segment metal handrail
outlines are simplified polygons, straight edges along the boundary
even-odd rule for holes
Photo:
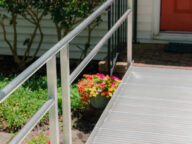
[[[121,25],[127,18],[128,16],[132,11],[131,9],[128,9],[123,15],[116,23],[105,35],[98,43],[88,55],[78,66],[72,73],[70,77],[70,82],[71,84],[82,71],[87,65],[94,57],[103,46],[106,42],[113,34]]]
[[[18,135],[15,136],[10,143],[11,144],[15,144],[19,143],[24,136],[28,135],[31,130],[32,130],[34,125],[36,125],[39,121],[45,114],[53,105],[54,103],[54,99],[52,98],[53,99],[49,99],[38,111],[30,120],[22,129],[18,134]]]
[[[13,92],[31,76],[46,63],[47,67],[48,92],[49,99],[45,103],[31,119],[19,132],[11,141],[9,144],[17,144],[21,142],[25,137],[34,127],[45,114],[45,113],[49,111],[50,127],[50,139],[52,144],[59,144],[59,132],[57,100],[57,91],[56,54],[60,51],[61,74],[62,92],[62,108],[63,112],[64,142],[66,144],[72,144],[71,127],[71,122],[70,99],[70,85],[73,81],[94,57],[106,42],[128,17],[127,34],[128,35],[127,42],[128,62],[131,63],[132,59],[132,10],[130,9],[126,11],[123,15],[116,23],[106,34],[89,54],[80,64],[74,71],[70,76],[69,69],[69,42],[82,31],[93,21],[107,9],[116,0],[109,0],[101,6],[92,14],[78,26],[65,37],[55,45],[48,51],[24,71],[19,75],[4,88],[0,92],[0,104]]]
[[[92,14],[87,18],[79,25],[73,30],[65,37],[56,44],[49,50],[37,60],[30,66],[24,71],[19,75],[5,87],[0,91],[0,103],[3,101],[13,92],[22,84],[31,76],[45,64],[48,60],[62,49],[62,47],[68,43],[73,40],[74,36],[75,37],[81,32],[92,22],[108,8],[115,0],[108,0]]]

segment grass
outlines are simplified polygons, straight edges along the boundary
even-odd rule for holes
[[[36,78],[33,77],[24,84],[19,88],[7,99],[2,103],[0,105],[0,122],[1,120],[0,127],[0,131],[2,130],[10,132],[11,131],[16,132],[22,127],[23,127],[30,118],[37,112],[40,107],[44,104],[48,97],[48,93],[47,86],[46,77],[42,77]],[[71,108],[72,112],[74,110],[83,108],[83,104],[80,100],[80,98],[77,85],[76,84],[71,86]],[[59,114],[63,113],[62,112],[61,103],[62,105],[62,95],[61,88],[62,87],[58,86],[58,100]],[[10,78],[5,78],[1,77],[0,80],[0,89],[2,89],[10,80]],[[46,118],[47,120],[47,114],[44,118],[40,123],[42,123]]]

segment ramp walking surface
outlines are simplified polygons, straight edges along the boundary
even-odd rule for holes
[[[131,66],[123,78],[122,82],[107,106],[88,140],[86,144],[192,144],[192,70],[185,70],[161,68],[139,67],[135,66]]]

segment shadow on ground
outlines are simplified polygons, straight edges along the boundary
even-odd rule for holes
[[[77,118],[75,120],[74,118],[73,127],[73,128],[77,129],[85,133],[90,133],[93,129],[101,115],[103,111],[102,110],[98,110],[93,108],[87,108],[89,109],[85,109],[81,111],[75,112],[73,113],[73,117]]]

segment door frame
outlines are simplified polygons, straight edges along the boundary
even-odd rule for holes
[[[153,35],[153,39],[156,40],[160,40],[165,41],[163,40],[170,41],[180,41],[180,40],[184,42],[192,42],[192,33],[182,32],[183,33],[179,32],[161,32],[160,29],[161,13],[161,0],[153,0],[153,23],[152,21],[153,28],[153,32],[152,30]]]

